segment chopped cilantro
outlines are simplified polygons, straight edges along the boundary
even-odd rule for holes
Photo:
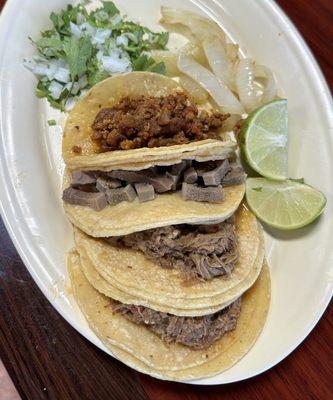
[[[134,71],[148,71],[162,74],[166,74],[166,68],[164,62],[156,63],[154,59],[145,54],[144,54],[135,59],[132,63],[132,67]]]
[[[73,81],[79,77],[87,71],[87,62],[91,57],[93,49],[92,43],[90,37],[84,36],[79,39],[72,37],[64,43],[64,50],[66,55],[66,59],[68,63],[71,77]]]
[[[257,188],[253,188],[251,189],[258,192],[262,192],[262,189],[264,188],[260,187],[255,187]]]
[[[155,63],[154,59],[150,57],[145,54],[144,54],[133,60],[132,65],[133,70],[136,71],[144,71],[149,70],[150,67],[155,64]]]
[[[56,121],[54,120],[49,120],[47,121],[49,126],[55,126],[56,125]]]
[[[152,72],[153,72],[165,75],[166,73],[166,67],[164,62],[160,62],[158,63],[157,63],[151,67],[150,68],[149,70]]]
[[[120,12],[117,7],[116,7],[112,1],[103,1],[103,7],[105,11],[108,15],[109,16],[114,16],[115,14],[119,14]]]
[[[91,87],[100,82],[108,77],[109,77],[109,73],[103,70],[97,70],[90,74],[88,82]]]
[[[84,5],[87,1],[83,1],[76,6],[70,5],[59,12],[50,14],[51,28],[42,32],[41,37],[37,40],[30,39],[39,54],[30,59],[26,59],[24,65],[38,77],[36,95],[40,98],[46,97],[51,106],[64,111],[69,103],[73,104],[83,91],[112,75],[133,70],[138,71],[150,71],[162,74],[167,73],[164,63],[158,63],[148,55],[150,50],[157,49],[166,49],[169,38],[168,32],[154,32],[147,28],[122,17],[119,10],[112,1],[102,1],[102,7],[88,13]]]

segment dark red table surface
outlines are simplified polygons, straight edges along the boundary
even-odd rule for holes
[[[40,291],[30,276],[12,244],[0,219],[0,355],[18,391],[23,399],[89,400],[122,399],[194,400],[203,399],[211,400],[223,398],[227,400],[258,399],[321,399],[333,399],[333,306],[329,307],[312,333],[290,356],[268,372],[243,382],[212,387],[198,387],[159,381],[136,372],[130,369],[103,353],[80,335],[56,312]],[[279,0],[278,2],[301,32],[315,55],[332,90],[333,86],[333,0]],[[0,0],[0,9],[5,1]]]

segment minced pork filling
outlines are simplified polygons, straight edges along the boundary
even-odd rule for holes
[[[92,139],[97,145],[100,152],[104,152],[116,150],[126,150],[138,148],[167,146],[208,139],[221,139],[218,132],[229,115],[213,111],[199,111],[196,105],[192,104],[184,93],[175,93],[167,96],[155,97],[142,97],[133,98],[125,97],[113,107],[101,109],[94,121],[92,127]]]

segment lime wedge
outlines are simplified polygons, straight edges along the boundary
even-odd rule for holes
[[[289,230],[297,229],[309,224],[317,218],[323,211],[326,203],[326,199],[324,195],[310,186],[293,180],[287,180],[283,182],[274,181],[264,178],[248,178],[246,182],[246,196],[247,202],[250,208],[257,217],[269,225],[280,229]]]
[[[287,99],[280,99],[269,102],[251,113],[244,123],[241,130],[241,136],[242,150],[246,160],[251,167],[261,175],[272,179],[281,180],[285,180],[288,174],[287,167],[288,122],[287,103]]]

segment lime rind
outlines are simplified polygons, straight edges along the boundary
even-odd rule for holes
[[[283,182],[278,182],[263,178],[248,178],[246,185],[246,198],[249,207],[258,218],[267,224],[273,227],[284,230],[293,230],[301,228],[309,224],[319,217],[326,205],[326,199],[323,193],[308,185],[290,180]]]
[[[287,153],[288,131],[287,99],[277,99],[268,103],[254,111],[247,119],[243,125],[241,131],[242,149],[246,160],[253,170],[261,175],[271,179],[279,180],[283,180],[287,179]]]

